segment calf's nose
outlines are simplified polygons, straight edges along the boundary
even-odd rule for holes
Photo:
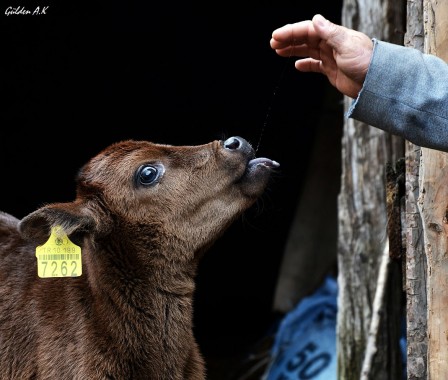
[[[238,136],[233,136],[224,141],[223,145],[225,149],[227,149],[231,151],[237,151],[242,153],[248,156],[248,157],[252,157],[256,155],[255,154],[254,150],[249,142],[243,138]]]

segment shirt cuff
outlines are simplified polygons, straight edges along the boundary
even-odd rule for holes
[[[373,46],[372,58],[371,59],[362,88],[358,94],[357,98],[353,100],[349,108],[346,113],[346,118],[351,118],[358,104],[362,99],[363,97],[363,93],[367,83],[370,69],[370,65],[372,61],[377,49],[378,41],[376,38],[372,38]]]

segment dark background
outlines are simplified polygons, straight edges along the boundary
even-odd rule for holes
[[[301,190],[314,137],[315,122],[323,111],[323,95],[329,85],[322,75],[298,73],[293,67],[294,60],[277,56],[268,44],[272,31],[282,25],[310,18],[317,12],[339,23],[342,0],[289,1],[187,2],[112,1],[107,3],[53,2],[43,0],[38,2],[3,2],[0,24],[2,55],[0,66],[0,86],[3,100],[0,121],[1,188],[0,209],[21,218],[44,203],[71,200],[75,195],[74,178],[77,171],[88,159],[110,143],[124,139],[145,139],[168,144],[200,144],[234,135],[244,136],[256,147],[260,141],[258,155],[277,160],[282,165],[263,198],[227,231],[202,260],[197,280],[195,331],[213,378],[239,364],[225,358],[243,357],[272,326],[276,319],[272,304],[279,266],[298,198]],[[20,5],[32,11],[37,7],[49,6],[45,15],[4,15],[5,8]]]

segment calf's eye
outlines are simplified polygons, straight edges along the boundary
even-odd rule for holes
[[[159,164],[146,164],[141,166],[140,166],[136,172],[135,177],[136,184],[139,185],[147,186],[156,184],[160,179],[163,174],[164,170],[163,166]]]

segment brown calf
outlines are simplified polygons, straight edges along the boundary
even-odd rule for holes
[[[106,148],[84,166],[77,175],[77,196],[73,202],[48,204],[20,220],[0,212],[0,379],[38,379],[87,380],[104,379],[127,380],[133,379],[172,380],[205,379],[204,364],[192,332],[192,308],[195,277],[198,261],[203,253],[243,211],[247,209],[264,191],[272,171],[279,164],[266,158],[254,158],[253,148],[241,137],[233,137],[223,141],[216,141],[200,146],[181,146],[159,145],[143,141],[124,141]],[[53,227],[57,227],[54,243],[41,265],[46,276],[60,275],[53,278],[40,278],[37,272],[36,246],[45,247]],[[70,255],[61,255],[58,245],[67,239],[81,248],[82,266],[75,270],[76,264]]]

